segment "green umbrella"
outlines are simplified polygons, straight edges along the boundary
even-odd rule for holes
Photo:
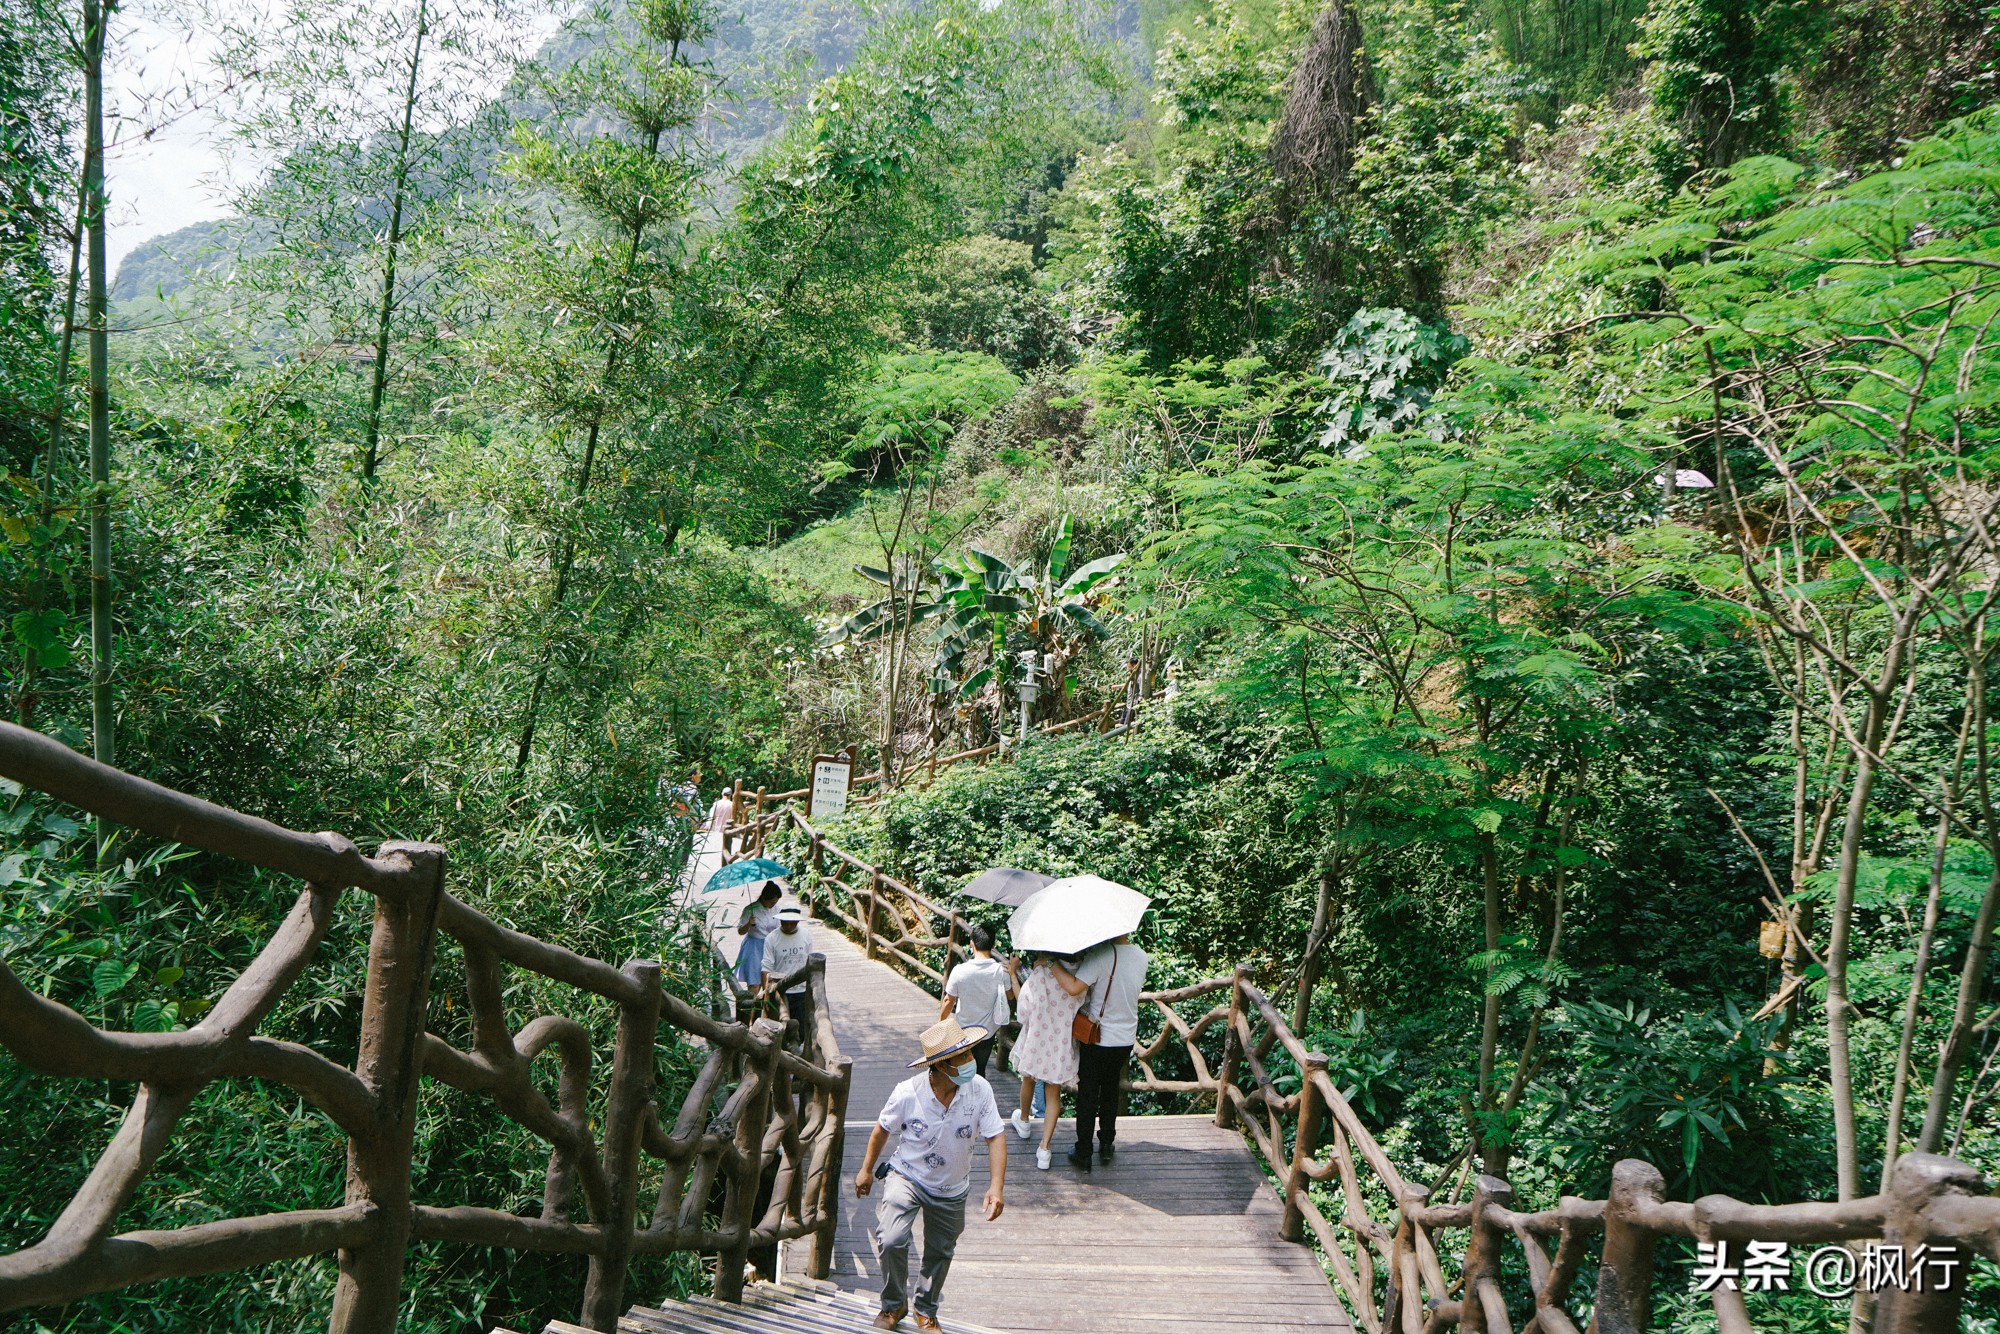
[[[753,858],[728,864],[713,873],[703,887],[702,892],[709,893],[754,882],[770,880],[790,875],[790,871],[780,863],[768,858]]]

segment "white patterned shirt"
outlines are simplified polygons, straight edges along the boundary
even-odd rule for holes
[[[984,1078],[977,1076],[959,1089],[948,1107],[940,1102],[930,1087],[929,1071],[921,1071],[895,1087],[877,1120],[878,1127],[899,1139],[890,1161],[895,1171],[934,1196],[952,1198],[964,1196],[969,1190],[974,1144],[1002,1134],[1004,1127],[992,1088]]]

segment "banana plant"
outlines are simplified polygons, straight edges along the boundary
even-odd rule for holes
[[[853,613],[821,636],[821,645],[876,643],[897,631],[929,622],[937,622],[929,686],[933,695],[973,700],[991,688],[995,696],[1018,675],[1015,653],[1032,648],[1047,658],[1051,680],[1064,681],[1069,664],[1092,643],[1103,641],[1110,632],[1100,617],[1108,601],[1107,585],[1125,558],[1121,552],[1068,570],[1074,524],[1067,514],[1060,522],[1048,559],[1039,566],[1013,563],[973,545],[956,562],[940,557],[926,566],[911,558],[896,561],[892,571],[858,564],[855,573],[884,590],[882,597]]]
[[[956,688],[960,698],[972,698],[990,685],[1005,685],[1015,672],[1013,652],[1032,648],[1050,659],[1049,678],[1061,682],[1071,661],[1090,644],[1104,640],[1109,632],[1098,614],[1108,602],[1106,585],[1125,558],[1122,552],[1093,561],[1071,571],[1067,568],[1073,537],[1073,521],[1066,514],[1060,523],[1049,556],[1038,572],[1029,564],[1016,565],[978,547],[971,547],[956,567],[940,559],[934,566],[939,578],[934,616],[941,617],[933,689]],[[984,665],[973,669],[980,647],[988,648]]]
[[[865,643],[880,639],[894,629],[918,624],[941,613],[947,605],[939,598],[939,585],[932,572],[912,558],[901,558],[894,562],[894,572],[867,565],[854,565],[854,573],[885,590],[884,596],[854,613],[821,635],[820,645],[829,646],[847,642]]]

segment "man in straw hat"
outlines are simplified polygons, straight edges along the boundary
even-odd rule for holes
[[[855,1184],[856,1197],[870,1196],[879,1175],[885,1179],[877,1211],[876,1236],[883,1282],[875,1328],[894,1329],[911,1306],[906,1296],[909,1252],[918,1214],[924,1219],[924,1238],[920,1288],[914,1299],[918,1330],[940,1330],[937,1315],[941,1291],[964,1223],[975,1138],[987,1145],[990,1183],[982,1202],[988,1222],[1002,1215],[1006,1152],[1003,1125],[992,1088],[976,1071],[972,1049],[990,1035],[984,1027],[965,1027],[950,1016],[921,1034],[922,1056],[909,1064],[924,1071],[896,1086],[872,1130]],[[894,1155],[877,1171],[877,1162],[892,1137],[898,1139]]]

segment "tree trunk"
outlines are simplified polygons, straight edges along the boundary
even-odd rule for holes
[[[1931,1154],[1939,1151],[1956,1081],[1973,1048],[1977,1028],[1974,1017],[1990,959],[1997,918],[2000,918],[2000,861],[1996,864],[1974,923],[1960,977],[1952,1021],[1938,1061],[1917,1148]],[[1989,840],[2000,839],[1990,782],[1989,722],[1986,705],[1986,658],[1982,651],[1969,655],[1969,730],[1974,752],[1974,789],[1980,804],[1989,853],[2000,853]]]
[[[1912,1053],[1921,1007],[1923,991],[1939,919],[1943,875],[1952,817],[1947,803],[1935,835],[1926,902],[1903,1014],[1885,1136],[1880,1190],[1888,1192],[1902,1144],[1902,1125],[1912,1066]]]
[[[89,459],[91,488],[90,515],[90,594],[92,645],[91,679],[93,758],[107,765],[116,763],[112,687],[112,622],[109,497],[110,431],[108,401],[108,354],[104,158],[103,69],[107,24],[116,0],[84,0],[84,72],[86,91],[85,193],[89,201],[87,302]]]
[[[544,626],[545,639],[537,673],[526,709],[517,748],[516,775],[524,773],[531,754],[541,698],[544,692],[551,664],[553,648],[550,637],[555,633],[554,620],[564,606],[577,550],[576,538],[572,532],[564,537],[557,563],[557,579],[548,606],[548,624]],[[599,422],[593,421],[587,433],[585,450],[574,495],[580,506],[589,489],[601,428]],[[615,347],[607,365],[607,381],[616,361]]]
[[[1855,1199],[1859,1191],[1859,1156],[1849,1030],[1850,1010],[1846,970],[1860,858],[1876,768],[1876,758],[1893,700],[1909,629],[1897,625],[1875,688],[1870,690],[1860,745],[1856,748],[1854,777],[1844,820],[1826,959],[1829,1072],[1835,1127],[1838,1194],[1841,1201]]]
[[[1973,1047],[1976,1026],[1974,1018],[1992,952],[1996,923],[2000,916],[2000,869],[1990,879],[1976,917],[1961,974],[1954,1014],[1937,1066],[1923,1124],[1916,1146],[1919,1152],[1938,1153],[1957,1079]]]
[[[1478,1072],[1478,1109],[1487,1114],[1496,1110],[1499,1102],[1495,1081],[1502,998],[1489,987],[1494,967],[1490,962],[1486,970],[1487,985],[1483,999]],[[1477,836],[1483,889],[1485,950],[1490,954],[1498,950],[1501,943],[1501,892],[1496,835],[1483,831]],[[1482,1170],[1491,1176],[1504,1177],[1509,1153],[1505,1143],[1491,1137],[1491,1128],[1482,1126],[1474,1127],[1479,1139]]]
[[[517,748],[516,775],[524,774],[531,754],[540,706],[552,660],[554,622],[564,606],[577,550],[574,528],[562,541],[556,563],[558,576],[548,606],[542,653],[523,720]],[[574,493],[580,513],[591,483],[595,458],[601,434],[604,411],[601,403],[587,430],[586,447]],[[643,239],[643,227],[634,229],[629,243],[625,277],[629,281],[636,267]],[[606,354],[604,377],[607,393],[618,364],[620,347],[614,342]],[[648,138],[648,152],[657,156],[661,135],[656,132]]]
[[[398,261],[409,166],[409,155],[423,46],[427,30],[427,0],[420,0],[415,38],[409,64],[409,74],[398,141],[390,221],[381,286],[369,406],[361,470],[364,483],[372,483],[376,477],[383,400],[385,394]]]
[[[1303,1038],[1308,1029],[1313,993],[1322,971],[1321,960],[1330,925],[1333,896],[1341,880],[1340,859],[1337,853],[1322,867],[1315,910],[1303,954],[1292,1019],[1293,1033]]]
[[[1805,749],[1803,704],[1794,698],[1791,714],[1790,739],[1794,757],[1789,892],[1788,902],[1777,906],[1784,918],[1785,932],[1781,949],[1781,989],[1802,971],[1800,937],[1808,930],[1807,922],[1800,920],[1799,897],[1811,873],[1807,851],[1811,842],[1806,823],[1810,777],[1809,759]],[[1781,1065],[1775,1054],[1788,1051],[1799,1008],[1798,990],[1797,986],[1784,1006],[1769,1046],[1774,1054],[1766,1058],[1763,1071],[1767,1078],[1778,1073]],[[1794,642],[1794,679],[1803,684],[1805,673],[1803,646]]]
[[[885,793],[894,787],[898,716],[897,710],[901,663],[901,650],[907,631],[901,624],[903,612],[896,586],[897,576],[893,554],[889,564],[890,628],[885,665],[885,684],[880,759],[881,780],[877,791]]]
[[[1270,148],[1274,166],[1297,212],[1344,189],[1352,166],[1357,123],[1370,102],[1367,65],[1358,14],[1342,0],[1332,0],[1316,17],[1304,53],[1292,74],[1284,109]]]

